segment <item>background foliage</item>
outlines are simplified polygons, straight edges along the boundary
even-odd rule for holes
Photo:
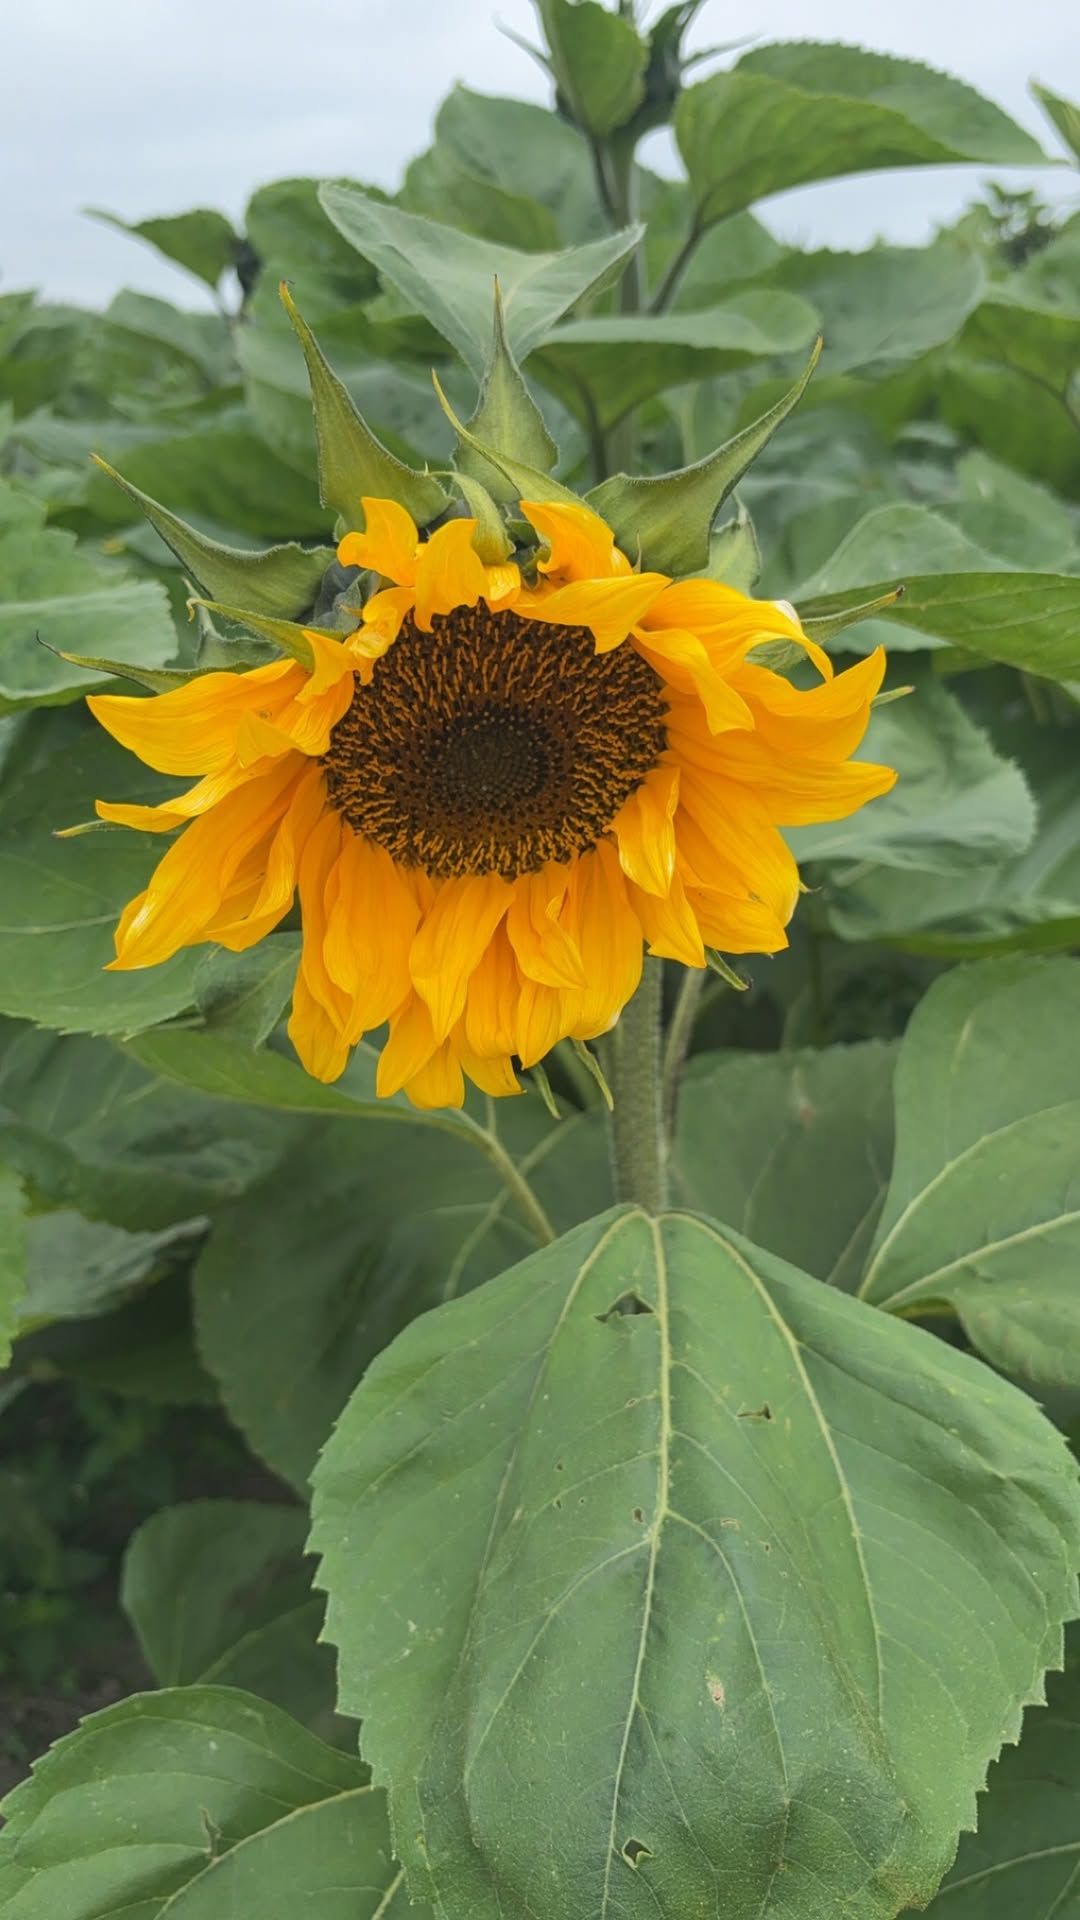
[[[541,1913],[712,1913],[885,1915],[932,1896],[998,1746],[1018,1734],[1069,1599],[1070,1461],[1034,1402],[1069,1436],[1080,1411],[1080,783],[1080,220],[994,186],[926,248],[809,253],[777,242],[753,203],[788,186],[891,165],[1035,162],[1039,146],[990,104],[933,70],[840,46],[762,46],[679,90],[679,38],[693,7],[670,8],[648,39],[591,0],[540,0],[559,112],[455,88],[397,194],[293,178],[259,188],[238,230],[212,209],[148,219],[130,230],[214,291],[213,314],[122,291],[104,313],[0,295],[0,1331],[11,1364],[0,1380],[0,1684],[8,1774],[95,1707],[8,1801],[0,1909],[9,1916],[288,1914],[314,1895],[326,1920],[406,1913],[383,1796],[356,1757],[356,1724],[406,1838],[412,1893],[446,1915],[519,1912],[542,1861]],[[392,457],[438,470],[455,444],[428,369],[467,421],[488,359],[492,275],[500,278],[509,344],[542,402],[567,487],[602,489],[634,434],[653,475],[703,462],[694,486],[714,504],[728,486],[710,455],[784,399],[822,329],[825,353],[808,391],[730,498],[711,539],[714,572],[793,603],[840,657],[886,641],[900,701],[877,710],[864,753],[900,768],[897,790],[851,820],[791,834],[810,883],[787,955],[751,965],[744,995],[715,982],[702,1004],[678,1117],[674,1199],[725,1224],[720,1252],[687,1220],[669,1225],[670,1313],[650,1229],[632,1216],[595,1221],[611,1201],[602,1109],[572,1056],[551,1063],[559,1120],[538,1096],[436,1116],[376,1102],[364,1048],[335,1088],[306,1080],[279,1029],[299,950],[292,930],[241,956],[202,950],[146,974],[104,975],[114,919],[160,849],[128,832],[55,838],[109,797],[159,798],[161,785],[91,726],[80,703],[108,662],[151,670],[263,657],[262,642],[186,602],[195,579],[219,601],[254,608],[250,554],[277,545],[272,612],[308,610],[332,557],[333,515],[320,502],[304,355],[277,295],[284,279],[346,388]],[[1000,1765],[932,1911],[947,1920],[1080,1915],[1080,1691],[1069,1666]],[[745,1527],[762,1548],[754,1596],[726,1673],[697,1676],[631,1592],[594,1613],[586,1584],[616,1501],[628,1564],[671,1507],[657,1574],[701,1643],[699,1557]],[[574,1880],[552,1833],[562,1794],[591,1822],[587,1786],[618,1767],[626,1813],[589,1878]],[[379,1409],[407,1396],[406,1441],[447,1424],[474,1504],[460,1525],[443,1450],[428,1444],[396,1506],[367,1499],[400,1457]],[[615,1732],[622,1637],[642,1648],[633,1688],[652,1710],[653,1752]],[[861,1687],[879,1613],[887,1645],[880,1739],[860,1725],[841,1646]],[[650,1423],[670,1402],[673,1360],[725,1385],[721,1405],[683,1379],[674,1413],[687,1454],[672,1461]],[[662,179],[633,160],[638,135],[671,117],[684,174]],[[680,539],[689,484],[637,498],[650,539]],[[342,1691],[306,1553],[311,1471],[346,1408],[317,1473],[317,1531]],[[499,1555],[519,1509],[541,1543],[504,1594]],[[732,1514],[712,1513],[688,1461],[696,1446],[732,1479]],[[836,1488],[883,1519],[860,1563]],[[485,441],[544,467],[547,435],[507,448],[489,380]],[[929,1536],[952,1551],[948,1581],[930,1593],[917,1577]],[[786,1417],[798,1427],[799,1481],[766,1451]],[[1075,157],[1077,110],[1041,89],[1050,122]],[[500,1780],[524,1748],[526,1764],[508,1840]],[[529,1644],[533,1617],[557,1624],[561,1664]],[[491,1718],[469,1753],[462,1679]],[[589,1390],[559,1368],[563,1343],[588,1358]],[[731,1743],[701,1789],[717,1714]],[[835,1326],[850,1340],[847,1376],[829,1370]],[[569,1239],[536,1254],[540,1217]],[[551,1394],[527,1400],[540,1353]],[[848,622],[903,581],[904,599]],[[1019,1529],[1031,1572],[1009,1564]],[[637,1833],[660,1820],[664,1854]]]

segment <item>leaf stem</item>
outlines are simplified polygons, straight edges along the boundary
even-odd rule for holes
[[[691,258],[706,230],[695,217],[685,239],[669,265],[648,305],[648,313],[657,314],[665,311]]]
[[[708,968],[688,968],[683,969],[683,976],[672,1017],[667,1030],[663,1067],[663,1114],[669,1138],[674,1137],[681,1077],[701,1004],[701,997],[708,976]]]
[[[611,1118],[611,1145],[616,1194],[620,1200],[632,1201],[654,1214],[663,1210],[668,1200],[668,1143],[663,1111],[660,1049],[663,969],[661,961],[646,958],[639,990],[626,1006],[611,1036],[611,1060],[614,1109]]]
[[[557,1237],[556,1230],[533,1188],[513,1159],[494,1133],[469,1119],[468,1123],[478,1144],[500,1176],[541,1245],[551,1244]]]

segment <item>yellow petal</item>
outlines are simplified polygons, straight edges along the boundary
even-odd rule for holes
[[[324,955],[327,972],[352,1002],[349,1036],[356,1040],[367,1030],[381,1025],[410,992],[409,953],[420,915],[418,904],[386,850],[346,828],[337,865],[337,889],[325,932]]]
[[[631,572],[629,559],[616,548],[612,532],[602,518],[584,504],[521,501],[521,509],[548,546],[547,556],[536,563],[541,573],[563,575],[569,580],[595,579]]]
[[[625,874],[646,892],[663,897],[668,895],[675,872],[676,854],[674,819],[679,793],[679,772],[676,766],[663,765],[653,770],[623,805],[613,824],[621,865]]]
[[[587,628],[593,633],[597,652],[608,652],[621,644],[667,583],[664,575],[632,573],[622,578],[576,581],[548,592],[521,598],[518,610],[526,617],[550,623]]]
[[[465,1088],[461,1064],[448,1038],[436,1051],[422,1069],[405,1083],[404,1091],[412,1104],[421,1109],[460,1108],[464,1100]]]
[[[521,577],[518,565],[510,562],[485,567],[486,581],[482,596],[493,611],[513,603],[521,588]]]
[[[379,657],[397,637],[404,619],[412,611],[415,595],[413,586],[388,588],[372,596],[362,609],[367,653],[372,660]],[[365,651],[357,636],[353,643],[359,651]]]
[[[673,582],[644,615],[642,624],[651,632],[669,628],[687,630],[697,635],[717,667],[734,664],[744,653],[770,639],[784,639],[804,649],[824,678],[831,678],[833,669],[829,658],[820,647],[806,636],[795,612],[787,604],[757,600],[719,582],[698,579]]]
[[[524,973],[534,981],[556,987],[585,986],[586,979],[581,956],[571,936],[560,920],[560,913],[566,900],[569,882],[569,869],[549,863],[536,873],[524,875],[515,882],[507,920],[507,932],[519,965]]]
[[[660,898],[628,882],[628,898],[640,922],[650,953],[678,961],[687,966],[699,968],[705,965],[704,943],[697,919],[689,902],[681,876],[676,872],[667,898]]]
[[[185,792],[157,805],[97,801],[95,805],[98,816],[105,821],[143,831],[156,832],[172,831],[214,807],[228,794],[254,776],[251,770],[238,767],[231,767],[224,772],[207,776]]]
[[[727,891],[725,884],[733,874],[741,884],[729,888],[759,899],[784,926],[793,912],[800,886],[795,859],[756,794],[750,788],[716,778],[702,778],[695,769],[683,766],[676,829],[681,859],[689,858],[697,882]],[[699,831],[696,843],[690,829],[695,823]]]
[[[289,1038],[306,1072],[322,1082],[329,1083],[339,1078],[347,1064],[350,1051],[337,1026],[322,1004],[313,997],[302,970],[297,976],[293,993],[292,1009],[287,1028]]]
[[[210,672],[166,693],[147,697],[106,695],[88,696],[87,704],[97,720],[121,744],[157,771],[180,774],[208,774],[222,771],[235,756],[238,732],[246,716],[255,713],[272,720],[305,682],[304,668],[292,660],[271,663],[243,674]]]
[[[835,760],[845,758],[859,746],[870,718],[873,699],[879,691],[886,667],[885,651],[881,648],[833,678],[808,689],[796,688],[784,676],[748,662],[735,669],[732,679],[752,707],[756,730],[780,753]]]
[[[692,634],[672,629],[635,635],[634,646],[669,686],[694,694],[702,705],[710,732],[753,727],[753,714],[747,702],[713,662],[701,641]]]
[[[629,905],[625,882],[614,847],[603,841],[591,852],[584,855],[574,865],[566,920],[582,955],[588,983],[584,989],[566,991],[562,998],[567,1031],[576,1038],[588,1039],[608,1030],[639,984],[643,958],[642,926]]]
[[[356,661],[345,640],[337,640],[323,633],[305,629],[305,636],[311,646],[315,667],[296,697],[303,704],[324,693],[344,679],[351,685],[351,678],[356,669]]]
[[[328,807],[318,819],[301,852],[297,876],[300,897],[303,938],[300,967],[309,996],[322,1007],[344,1042],[351,1012],[351,1003],[328,971],[324,953],[330,905],[330,885],[347,828],[335,811]]]
[[[415,523],[405,509],[395,501],[365,496],[361,502],[365,519],[365,531],[347,533],[338,546],[338,559],[341,565],[367,568],[399,585],[412,586],[416,576],[416,559],[419,537]]]
[[[486,570],[472,544],[476,523],[474,519],[455,519],[440,527],[422,547],[417,560],[414,620],[421,631],[430,632],[433,616],[446,614],[461,606],[475,606],[486,588]]]
[[[464,1023],[467,1044],[478,1056],[489,1057],[514,1054],[517,1048],[517,1010],[521,989],[521,978],[505,927],[498,927],[469,980]]]
[[[493,874],[446,880],[441,886],[414,940],[409,964],[414,986],[430,1010],[436,1039],[441,1044],[464,1010],[468,982],[494,932],[507,913],[511,898],[511,886]]]
[[[376,1084],[379,1097],[390,1097],[421,1073],[438,1048],[427,1006],[417,995],[412,994],[390,1018],[390,1032],[379,1057]]]
[[[308,839],[328,803],[323,772],[317,765],[305,768],[294,790],[286,812],[274,834],[267,853],[264,872],[251,900],[238,904],[231,918],[216,921],[212,936],[233,951],[246,951],[276,927],[292,905],[296,890],[300,861]]]
[[[781,920],[763,902],[741,899],[688,887],[687,895],[707,945],[722,953],[772,953],[783,950],[789,943]]]
[[[526,1070],[541,1061],[568,1031],[566,1019],[566,996],[557,990],[530,980],[522,980],[516,1014],[516,1052]]]
[[[117,956],[114,966],[125,968],[158,965],[183,947],[203,940],[243,859],[272,833],[288,803],[287,796],[296,779],[296,767],[286,762],[228,795],[210,812],[195,820],[169,849],[156,868],[136,912],[124,915],[116,932]]]
[[[466,1074],[482,1091],[495,1098],[518,1095],[522,1090],[509,1055],[505,1054],[495,1057],[481,1057],[469,1046],[463,1027],[459,1024],[450,1042]]]

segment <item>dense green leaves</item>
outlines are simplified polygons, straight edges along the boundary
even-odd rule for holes
[[[572,1911],[680,1916],[721,1903],[730,1920],[812,1910],[891,1916],[931,1895],[1000,1742],[1016,1737],[1022,1703],[1039,1695],[1043,1667],[1061,1657],[1060,1619],[1074,1609],[1080,1506],[1068,1451],[1028,1398],[919,1331],[885,1319],[703,1220],[620,1213],[595,1221],[476,1293],[416,1322],[370,1370],[316,1470],[316,1534],[346,1709],[361,1713],[375,1779],[389,1785],[397,1843],[415,1893],[474,1920],[527,1905],[540,1920]]]
[[[776,192],[816,180],[885,167],[970,161],[1022,166],[1044,158],[1036,142],[997,108],[960,82],[917,63],[846,46],[796,42],[758,47],[743,55],[732,72],[717,74],[686,91],[674,115],[678,144],[697,198],[699,221],[706,226]]]
[[[934,985],[918,1007],[901,1049],[896,1075],[897,1149],[893,1178],[859,1294],[890,1311],[913,1315],[949,1308],[958,1315],[973,1343],[1000,1367],[1039,1380],[1080,1384],[1080,1311],[1075,1284],[1080,1232],[1080,968],[1075,960],[1013,958],[956,971]]]
[[[94,1715],[51,1751],[29,1779],[3,1804],[8,1823],[0,1840],[0,1911],[10,1920],[150,1920],[228,1920],[237,1913],[257,1911],[266,1920],[291,1920],[315,1899],[322,1920],[401,1920],[408,1910],[390,1853],[383,1798],[369,1787],[359,1761],[330,1749],[276,1708],[243,1693],[211,1686],[141,1695]]]
[[[11,1337],[15,1327],[18,1307],[24,1292],[26,1252],[26,1194],[21,1178],[10,1168],[0,1164],[0,1367],[5,1366],[10,1355]]]
[[[322,204],[343,235],[392,282],[418,311],[424,313],[479,376],[483,371],[490,337],[493,288],[497,279],[502,291],[508,342],[520,361],[580,297],[607,283],[640,243],[640,229],[634,228],[558,253],[525,253],[459,233],[422,218],[382,204],[353,189],[329,185],[322,190]]]

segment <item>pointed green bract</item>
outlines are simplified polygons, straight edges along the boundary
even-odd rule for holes
[[[93,462],[134,501],[141,511],[184,566],[207,592],[230,599],[241,599],[261,612],[288,618],[304,612],[314,603],[324,572],[334,559],[332,548],[306,549],[291,543],[256,552],[228,547],[198,532],[129,481],[96,454]]]
[[[344,637],[341,632],[314,626],[307,627],[214,601],[196,600],[191,603],[246,627],[252,632],[269,641],[290,655],[310,671],[314,668],[314,655],[307,635],[311,633],[340,643]]]
[[[156,669],[142,666],[134,666],[121,661],[64,651],[58,656],[70,663],[96,673],[106,674],[126,679],[154,693],[169,692],[198,676],[201,669],[167,668]]]
[[[310,380],[316,432],[321,500],[351,527],[358,525],[362,511],[359,503],[364,495],[393,499],[407,509],[421,528],[437,517],[447,505],[447,496],[434,477],[411,469],[389,452],[370,430],[341,380],[333,373],[312,332],[299,313],[286,285],[281,283],[280,296],[302,346]]]
[[[506,453],[501,453],[478,438],[460,421],[447,398],[437,375],[433,374],[433,381],[440,404],[458,435],[460,441],[508,483],[511,491],[507,498],[514,500],[527,499],[580,504],[579,497],[549,475]]]
[[[482,561],[489,565],[501,563],[509,559],[513,551],[513,544],[495,501],[481,482],[466,473],[458,471],[455,477],[470,514],[477,521],[472,544]]]
[[[414,1895],[467,1920],[565,1920],[568,1914],[666,1920],[722,1911],[725,1920],[770,1920],[813,1912],[885,1920],[930,1898],[974,1812],[987,1767],[1062,1654],[1062,1623],[1077,1607],[1080,1495],[1069,1449],[1029,1397],[926,1333],[866,1308],[704,1218],[622,1211],[592,1221],[470,1295],[419,1318],[373,1363],[315,1469],[315,1535],[345,1709],[361,1716],[373,1779],[389,1788],[394,1835]]]
[[[1080,107],[1038,83],[1034,81],[1030,89],[1069,148],[1076,161],[1080,164]]]
[[[716,530],[710,538],[707,577],[720,581],[747,594],[751,594],[761,572],[762,556],[751,516],[741,502],[737,502],[735,516],[722,527]]]
[[[588,493],[588,503],[609,522],[619,544],[630,553],[640,552],[643,565],[676,574],[694,573],[708,565],[710,533],[717,510],[780,425],[802,397],[820,357],[822,343],[819,338],[801,378],[772,408],[716,451],[688,467],[662,475],[638,478],[618,473]]]
[[[820,644],[825,644],[848,627],[896,605],[903,595],[905,590],[902,584],[864,603],[843,608],[831,615],[808,615],[801,621],[807,635]]]
[[[501,290],[496,280],[494,294],[493,338],[476,410],[467,424],[473,436],[499,454],[520,460],[542,472],[551,472],[559,452],[517,365],[507,339]],[[504,474],[468,440],[459,439],[456,463],[459,470],[480,480],[495,500],[508,505],[518,496]]]

